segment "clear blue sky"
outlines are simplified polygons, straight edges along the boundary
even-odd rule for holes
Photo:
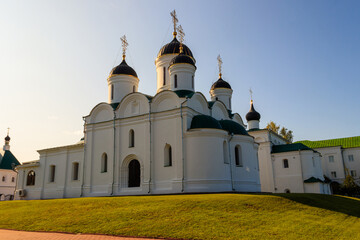
[[[289,0],[223,1],[71,1],[42,0],[20,1],[9,0],[0,2],[0,67],[1,97],[0,138],[5,137],[7,127],[11,128],[11,150],[20,161],[27,161],[39,158],[35,150],[76,143],[82,136],[83,116],[87,115],[96,104],[107,101],[107,77],[112,67],[120,62],[120,37],[125,34],[129,42],[127,61],[136,71],[140,80],[139,91],[153,95],[156,91],[156,75],[154,61],[160,48],[172,39],[171,10],[176,9],[180,23],[186,33],[185,42],[192,51],[197,62],[197,70],[195,78],[195,88],[209,98],[209,90],[212,83],[217,80],[218,74],[216,56],[221,53],[223,61],[223,78],[230,83],[233,89],[233,111],[240,113],[244,120],[249,108],[249,87],[253,88],[255,107],[262,114],[261,127],[271,120],[292,130],[296,140],[316,140],[360,135],[360,93],[360,1],[293,1]]]

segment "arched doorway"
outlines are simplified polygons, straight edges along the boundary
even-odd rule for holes
[[[140,187],[140,163],[136,160],[131,160],[128,166],[128,187]]]

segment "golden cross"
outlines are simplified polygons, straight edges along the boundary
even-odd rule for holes
[[[123,60],[125,60],[126,52],[127,48],[129,44],[128,43],[125,35],[120,38],[122,43],[123,53]]]
[[[178,34],[179,32],[180,44],[180,53],[184,52],[183,51],[183,45],[185,34],[181,25],[180,24],[177,28]]]
[[[221,58],[219,54],[217,58],[218,62],[219,72],[219,76],[221,79],[222,73],[222,65],[223,63]]]
[[[10,128],[8,126],[7,131],[7,135],[9,135],[9,132]]]
[[[176,33],[177,27],[177,25],[178,19],[176,15],[176,11],[174,9],[170,14],[172,17],[172,19],[174,27],[174,31],[173,33],[174,37],[176,36],[177,32]]]
[[[253,92],[251,88],[249,90],[251,99],[251,103],[253,100],[252,96]]]

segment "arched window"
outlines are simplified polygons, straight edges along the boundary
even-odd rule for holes
[[[4,175],[2,178],[3,183],[4,182],[5,182],[6,179]]]
[[[11,181],[14,182],[15,182],[15,176],[14,178],[13,176]]]
[[[290,193],[290,190],[289,189],[285,189],[284,193],[285,192],[286,193]]]
[[[192,76],[192,88],[194,88],[194,76]]]
[[[29,186],[35,185],[35,173],[32,169],[27,175],[27,181],[26,185]]]
[[[177,88],[177,75],[175,73],[174,80],[174,87]]]
[[[241,146],[237,145],[235,148],[235,160],[236,166],[241,167],[243,166],[242,157],[242,155]]]
[[[51,165],[50,168],[50,176],[49,181],[51,182],[55,182],[55,169],[56,169],[55,165]]]
[[[164,66],[163,71],[163,86],[167,85],[166,84],[166,69]]]
[[[133,92],[135,92],[135,86],[133,86]]]
[[[134,138],[135,138],[134,134],[134,130],[132,128],[129,132],[129,148],[135,147],[134,146],[135,140]]]
[[[289,166],[288,159],[283,159],[283,167],[285,168],[289,168]]]
[[[79,164],[78,162],[74,162],[72,165],[72,180],[78,180],[79,168]]]
[[[166,144],[164,150],[164,167],[167,167],[172,166],[172,150],[171,145],[167,144]]]
[[[129,175],[128,176],[128,187],[140,187],[140,177],[141,179],[140,170],[140,163],[136,160],[131,160],[130,164],[129,162],[128,171]]]
[[[228,149],[226,141],[224,141],[223,144],[223,155],[224,163],[227,164],[229,163],[228,154]]]
[[[103,153],[101,160],[101,172],[103,173],[107,172],[108,160],[107,154],[105,153]]]
[[[111,100],[113,100],[114,96],[114,86],[115,85],[111,84]]]

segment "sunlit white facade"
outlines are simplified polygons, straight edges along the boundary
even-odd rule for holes
[[[175,35],[173,41],[163,47],[155,60],[157,92],[154,97],[138,92],[139,80],[135,71],[127,65],[124,57],[123,62],[112,70],[107,81],[109,97],[107,103],[103,102],[95,106],[88,116],[84,116],[84,138],[78,143],[71,145],[39,150],[40,157],[38,161],[29,162],[17,167],[19,178],[17,185],[17,199],[40,199],[97,196],[158,194],[200,192],[226,192],[230,191],[249,192],[260,192],[259,166],[257,155],[258,145],[245,129],[246,127],[240,115],[231,111],[231,96],[233,92],[229,84],[220,78],[211,88],[211,102],[203,94],[195,91],[195,60],[189,48],[184,45],[182,51]]]

